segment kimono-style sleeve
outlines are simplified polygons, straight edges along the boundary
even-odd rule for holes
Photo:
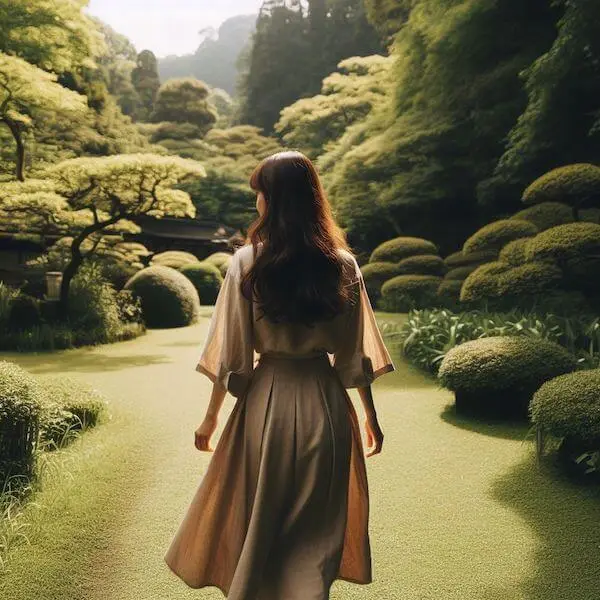
[[[216,300],[206,339],[197,365],[196,370],[206,375],[214,383],[218,380],[235,397],[241,397],[249,383],[254,369],[254,352],[251,302],[243,296],[240,287],[242,271],[241,270],[239,253],[235,253],[230,264]]]
[[[333,366],[338,372],[340,378],[345,388],[365,387],[370,385],[378,376],[396,370],[378,327],[360,268],[353,257],[355,268],[355,280],[353,284],[354,302],[348,312],[346,325],[339,348],[334,354]]]

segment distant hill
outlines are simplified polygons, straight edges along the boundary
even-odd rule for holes
[[[161,81],[175,77],[193,76],[204,81],[214,87],[222,88],[232,95],[235,91],[238,72],[236,64],[239,55],[249,41],[255,29],[257,15],[239,15],[226,20],[215,35],[206,37],[195,53],[181,56],[170,56],[159,59],[158,68]]]

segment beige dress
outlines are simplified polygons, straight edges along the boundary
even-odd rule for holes
[[[360,270],[352,254],[340,249],[343,256],[353,264],[356,276],[352,284],[357,300],[347,311],[312,328],[301,325],[275,324],[260,316],[255,303],[247,300],[240,291],[240,277],[253,262],[253,246],[248,245],[236,250],[216,302],[207,337],[196,369],[214,381],[220,380],[236,401],[200,484],[164,558],[169,568],[191,588],[217,586],[229,600],[328,600],[331,585],[336,578],[364,585],[372,581],[370,541],[368,528],[369,502],[365,458],[357,415],[346,389],[371,384],[378,376],[395,369],[377,326]]]

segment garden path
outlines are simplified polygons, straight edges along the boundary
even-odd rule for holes
[[[385,439],[383,453],[367,459],[370,492],[374,583],[364,587],[336,580],[330,597],[335,600],[600,600],[600,492],[569,484],[548,464],[538,471],[526,427],[505,425],[495,426],[460,420],[453,415],[451,396],[397,357],[397,371],[380,378],[373,387]],[[190,590],[169,571],[162,558],[212,455],[198,452],[193,445],[193,433],[203,416],[211,388],[209,380],[194,371],[194,363],[209,322],[204,317],[199,325],[185,329],[154,331],[139,339],[110,346],[37,356],[5,356],[37,374],[66,374],[93,384],[110,398],[114,419],[85,436],[71,448],[74,480],[48,513],[32,546],[22,546],[13,554],[12,571],[0,581],[0,597],[15,600],[148,600],[221,599],[217,589]],[[226,397],[216,437],[223,428],[235,399]],[[56,497],[52,484],[39,495],[41,504]],[[363,422],[356,390],[350,392]]]

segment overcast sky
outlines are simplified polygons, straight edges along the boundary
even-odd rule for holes
[[[200,43],[199,31],[207,27],[217,28],[227,18],[240,14],[256,14],[263,0],[90,0],[88,11],[110,25],[117,31],[127,36],[134,44],[137,50],[150,49],[159,57],[171,54],[183,54],[193,52]]]

